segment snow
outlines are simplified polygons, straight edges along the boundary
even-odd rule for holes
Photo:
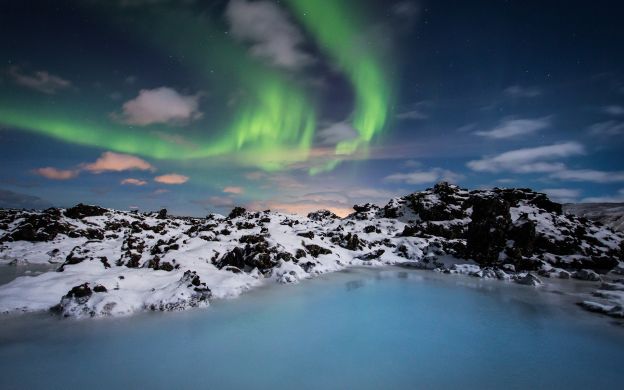
[[[46,310],[55,307],[68,317],[99,317],[128,315],[145,310],[178,310],[209,305],[209,300],[232,298],[265,283],[296,283],[304,279],[354,266],[378,266],[395,264],[448,273],[511,281],[534,286],[543,284],[537,276],[516,270],[503,250],[499,255],[500,267],[479,265],[474,260],[455,258],[454,246],[465,246],[466,238],[452,239],[429,234],[403,234],[406,228],[434,227],[443,231],[466,231],[473,213],[471,205],[465,203],[473,193],[451,186],[442,192],[431,190],[393,199],[383,208],[372,205],[356,206],[357,212],[343,219],[321,211],[308,217],[272,212],[246,212],[238,216],[210,215],[206,218],[171,217],[159,219],[155,213],[142,214],[104,209],[97,211],[101,215],[69,218],[62,209],[49,212],[0,211],[0,264],[55,264],[58,269],[35,276],[22,276],[0,287],[0,313],[14,313]],[[524,217],[534,222],[536,233],[556,242],[563,240],[580,225],[570,217],[546,211],[522,200],[510,208],[512,225]],[[581,254],[560,255],[539,252],[540,277],[578,278],[593,280],[602,279],[592,270],[583,270],[573,274],[561,268],[584,259]],[[607,229],[589,225],[586,231],[593,244],[584,241],[579,244],[581,248],[604,251],[615,250],[622,244],[622,237]],[[41,218],[54,224],[53,238],[41,242],[10,238],[33,218]],[[608,305],[621,307],[621,293],[603,294],[601,299],[610,301]],[[85,286],[91,293],[83,298],[70,293],[76,286]],[[38,228],[37,233],[49,233],[45,224]],[[508,239],[505,246],[512,249],[517,243]],[[493,196],[494,192],[483,191],[482,196]],[[236,259],[236,249],[244,259]]]

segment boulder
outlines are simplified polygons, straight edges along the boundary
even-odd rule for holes
[[[80,203],[79,204],[66,210],[64,214],[69,218],[76,219],[81,219],[87,217],[101,216],[105,214],[107,210],[98,206],[91,205],[87,205]]]
[[[167,209],[163,208],[158,213],[156,217],[158,219],[166,219],[167,217]]]
[[[572,274],[572,276],[576,279],[587,281],[601,281],[600,275],[594,271],[589,269],[580,269]]]
[[[541,280],[536,276],[531,273],[528,273],[524,276],[522,276],[516,277],[515,281],[520,284],[524,285],[535,286],[539,286],[543,284]]]

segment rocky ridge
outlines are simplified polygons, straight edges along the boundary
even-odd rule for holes
[[[237,207],[226,217],[213,214],[200,218],[168,216],[166,210],[144,214],[112,210],[81,204],[68,209],[50,209],[42,211],[0,210],[0,263],[49,263],[57,265],[56,271],[32,277],[22,277],[0,287],[0,313],[51,309],[66,317],[93,317],[125,315],[144,310],[177,310],[208,305],[211,299],[232,297],[267,280],[290,283],[319,274],[338,270],[348,266],[396,264],[447,273],[505,280],[535,286],[542,284],[545,278],[574,278],[596,284],[597,292],[580,303],[585,309],[624,318],[624,282],[616,276],[624,272],[624,234],[582,217],[565,214],[560,204],[550,201],[546,195],[526,189],[498,189],[469,191],[447,183],[440,183],[427,190],[392,199],[383,207],[371,204],[356,205],[352,214],[342,219],[324,209],[304,217],[267,211],[253,212]]]

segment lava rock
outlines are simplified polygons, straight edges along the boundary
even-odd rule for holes
[[[79,204],[66,210],[65,214],[68,218],[77,219],[81,219],[87,217],[101,216],[105,214],[107,210],[98,206],[87,205],[80,203]]]
[[[495,197],[473,196],[469,201],[473,208],[472,215],[472,219],[468,226],[467,239],[467,252],[474,260],[483,265],[496,265],[499,261],[499,254],[505,248],[507,240],[507,232],[511,224],[510,207],[509,203],[499,198]]]
[[[246,214],[246,209],[242,207],[238,207],[238,206],[232,209],[228,216],[229,219],[232,219],[240,217]]]
[[[159,211],[157,216],[155,217],[158,219],[166,219],[167,217],[167,209],[164,208]]]

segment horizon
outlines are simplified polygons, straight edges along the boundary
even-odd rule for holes
[[[434,186],[425,189],[404,194],[393,198],[389,198],[386,202],[381,203],[365,202],[355,204],[349,209],[325,209],[321,208],[304,212],[294,212],[264,209],[263,210],[250,208],[243,204],[238,205],[234,204],[229,210],[240,207],[252,212],[271,212],[289,215],[307,216],[310,213],[320,211],[329,211],[335,214],[342,219],[346,218],[352,214],[356,213],[355,207],[359,205],[370,204],[382,208],[392,199],[407,196],[416,193],[433,190]],[[145,215],[157,213],[164,209],[154,209],[156,210],[141,209],[137,207],[132,207],[125,209],[103,207],[102,205],[85,203],[81,202],[70,206],[62,207],[55,206],[36,208],[32,208],[16,207],[8,208],[0,206],[0,209],[9,210],[44,211],[49,208],[60,209],[66,209],[83,205],[101,207],[114,211],[133,213],[139,213]],[[539,194],[544,194],[550,199],[563,206],[570,205],[605,205],[622,206],[624,202],[593,202],[563,203],[554,201],[547,193],[528,189]],[[163,210],[167,210],[167,216],[178,218],[207,218],[207,216],[216,215],[227,217],[228,211],[224,213],[210,212],[200,215],[171,214],[168,209]],[[435,184],[436,186],[440,184],[448,184],[452,186],[456,186],[461,189],[470,191],[479,190],[486,191],[500,189],[524,189],[519,187],[499,187],[472,189],[465,188],[459,185],[444,181]]]
[[[624,203],[624,84],[622,43],[624,36],[617,5],[601,0],[588,7],[580,1],[566,2],[566,7],[540,2],[470,2],[405,0],[387,1],[226,0],[148,1],[138,0],[38,1],[0,3],[0,40],[3,54],[0,75],[0,206],[25,208],[70,207],[81,202],[119,210],[167,210],[174,215],[199,217],[208,213],[226,214],[235,206],[300,214],[324,208],[345,216],[356,203],[385,204],[389,199],[429,188],[439,181],[451,181],[463,188],[530,188],[560,203]]]

